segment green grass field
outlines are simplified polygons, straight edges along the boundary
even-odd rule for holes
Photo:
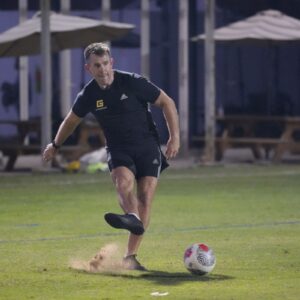
[[[152,292],[169,292],[165,299],[234,299],[241,300],[300,299],[300,165],[229,165],[212,167],[199,167],[187,170],[169,170],[162,175],[154,203],[151,224],[140,250],[139,259],[151,271],[147,273],[123,272],[90,273],[70,268],[70,261],[88,261],[102,247],[110,243],[117,243],[122,253],[125,249],[127,236],[126,232],[110,228],[103,219],[103,214],[108,211],[120,212],[113,187],[107,173],[93,175],[77,174],[20,174],[0,175],[0,299],[84,299],[153,299]],[[202,277],[189,274],[184,268],[182,259],[185,248],[196,242],[204,242],[214,249],[217,259],[216,267],[210,275]]]

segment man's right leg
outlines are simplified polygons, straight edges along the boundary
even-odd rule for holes
[[[128,229],[130,232],[128,240],[128,247],[125,254],[123,261],[124,267],[127,269],[139,270],[143,271],[147,270],[136,260],[136,253],[134,254],[131,253],[131,247],[137,249],[142,239],[142,235],[144,231],[144,227],[142,222],[139,216],[139,208],[137,198],[134,191],[135,183],[135,176],[128,168],[124,167],[117,167],[112,170],[111,175],[117,191],[119,202],[121,207],[125,213],[125,215],[121,215],[110,213],[105,214],[105,218],[108,223],[113,227],[118,228]],[[128,255],[129,252],[132,255]]]
[[[149,225],[150,217],[150,213],[153,199],[157,185],[158,181],[155,177],[146,176],[139,179],[137,185],[138,208],[139,212],[139,216],[144,226],[145,231]],[[137,236],[139,235],[130,234],[128,242],[128,251],[127,256],[137,254],[140,244],[142,240],[143,236]]]
[[[104,217],[107,223],[115,228],[127,229],[132,233],[137,235],[141,235],[144,233],[144,229],[143,224],[139,217],[138,206],[136,197],[134,192],[135,178],[133,173],[127,168],[122,166],[113,169],[111,173],[112,174],[112,178],[116,188],[120,205],[125,213],[125,215],[122,215],[114,213],[106,213]]]
[[[137,199],[134,192],[135,178],[134,174],[126,167],[120,166],[121,167],[114,168],[111,173],[112,179],[116,189],[118,195],[119,203],[121,207],[125,213],[133,213],[138,215],[138,204]]]

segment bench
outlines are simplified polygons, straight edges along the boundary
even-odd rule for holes
[[[14,143],[4,143],[0,145],[0,151],[2,151],[4,155],[8,156],[8,159],[6,164],[4,168],[4,171],[12,171],[14,168],[18,156],[22,155],[37,154],[41,154],[42,150],[41,149],[41,145],[26,145]],[[62,146],[59,150],[59,153],[63,154],[65,156],[71,155],[74,156],[71,154],[78,153],[83,154],[90,151],[91,149],[90,147],[81,145],[64,145],[66,146]]]
[[[13,169],[18,156],[21,154],[33,154],[40,153],[40,146],[32,145],[22,145],[14,143],[4,143],[0,145],[0,151],[2,151],[4,155],[8,156],[8,160],[5,166],[4,170],[7,171],[12,171]]]
[[[270,151],[275,149],[279,149],[281,144],[284,150],[287,147],[295,151],[300,151],[300,143],[295,142],[291,141],[287,141],[280,139],[276,138],[254,137],[215,137],[216,156],[216,160],[221,160],[224,156],[225,151],[230,148],[250,148],[255,158],[256,159],[260,159],[263,157],[262,150],[265,152],[265,158],[269,158]],[[205,141],[205,137],[201,136],[192,136],[191,141],[194,142],[199,142],[204,145]],[[278,157],[274,157],[274,161],[278,159]],[[281,152],[280,154],[278,154],[281,158]]]
[[[220,136],[215,138],[216,148],[216,158],[219,160],[223,158],[224,153],[228,148],[247,147],[251,149],[256,159],[260,159],[262,157],[261,150],[265,150],[266,158],[269,158],[270,150],[274,150],[272,158],[273,162],[277,162],[281,161],[282,157],[285,152],[296,152],[300,151],[300,141],[295,139],[295,134],[300,132],[300,117],[272,116],[228,115],[223,116],[217,116],[216,120],[222,131]],[[205,137],[192,137],[192,141],[196,142],[205,142]],[[271,130],[274,128],[279,129],[275,137],[271,136],[275,133]],[[269,129],[262,132],[265,134],[258,134],[258,129]]]
[[[4,168],[7,171],[12,171],[19,155],[37,154],[41,154],[42,151],[40,143],[41,139],[41,130],[39,118],[34,120],[0,120],[0,125],[13,126],[17,129],[17,135],[12,137],[4,138],[0,138],[0,151],[2,151],[4,155],[8,156],[8,160]],[[79,134],[77,145],[64,145],[59,149],[59,153],[63,154],[63,156],[69,160],[77,159],[84,154],[95,149],[95,147],[91,146],[88,139],[92,135],[97,135],[103,146],[104,144],[104,139],[102,130],[97,123],[86,122],[82,122],[78,128]],[[31,144],[26,143],[26,138],[30,135],[34,135],[35,137]],[[54,166],[55,162],[53,162]]]

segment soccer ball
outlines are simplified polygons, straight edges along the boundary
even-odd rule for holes
[[[210,272],[214,269],[216,262],[216,258],[213,252],[213,250],[206,245],[202,243],[201,244],[195,243],[186,249],[184,255],[184,264],[188,271],[189,271],[193,274],[200,275],[204,275]]]

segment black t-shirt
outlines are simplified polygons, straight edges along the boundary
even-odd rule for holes
[[[160,89],[146,79],[136,74],[124,72],[118,70],[114,70],[114,79],[112,84],[108,89],[102,90],[94,79],[89,82],[85,86],[79,93],[71,110],[78,116],[82,118],[90,111],[96,118],[103,130],[106,138],[107,146],[112,147],[128,145],[138,145],[154,139],[158,138],[156,127],[153,121],[149,107],[149,103],[154,103],[160,94]]]

